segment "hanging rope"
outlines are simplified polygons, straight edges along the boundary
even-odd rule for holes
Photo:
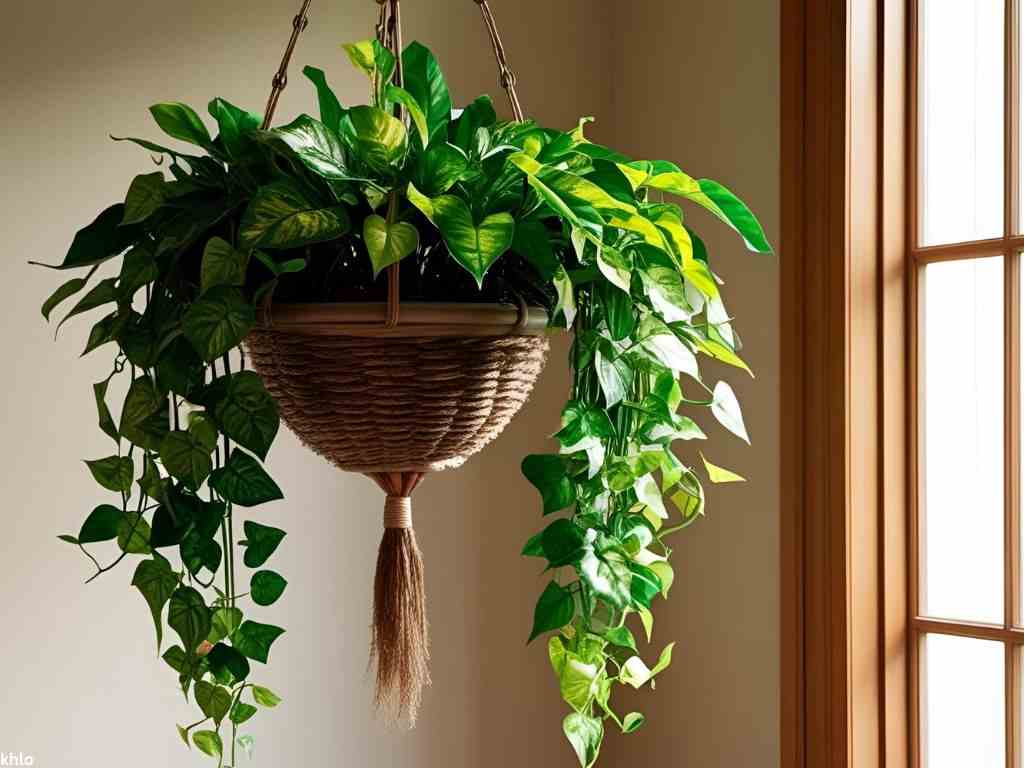
[[[500,83],[506,92],[516,121],[524,122],[524,113],[516,91],[516,77],[508,63],[505,49],[498,30],[495,18],[487,0],[474,0],[481,10],[498,66]]]
[[[262,128],[265,130],[269,128],[281,94],[286,87],[288,82],[287,71],[300,35],[309,24],[308,13],[312,0],[304,0],[300,10],[293,20],[293,29],[279,68],[272,80],[272,89],[266,106]]]

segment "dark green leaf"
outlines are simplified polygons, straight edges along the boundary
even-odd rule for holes
[[[217,609],[213,612],[211,631],[207,639],[210,643],[218,643],[222,640],[230,638],[241,624],[243,619],[243,614],[241,610],[237,608],[224,607]]]
[[[240,682],[246,679],[250,672],[250,666],[248,660],[236,649],[222,643],[218,642],[206,657],[211,669],[214,675],[219,677],[223,672],[228,672],[234,682]]]
[[[247,538],[241,544],[247,548],[244,557],[244,564],[250,568],[257,568],[263,565],[275,551],[287,533],[280,529],[264,525],[251,521],[244,521],[244,531]]]
[[[572,621],[575,611],[575,605],[571,592],[552,580],[541,595],[535,608],[532,631],[528,643],[544,632],[561,629]]]
[[[450,144],[443,143],[432,145],[420,155],[416,172],[416,187],[428,197],[438,196],[448,191],[468,169],[468,159],[462,151]]]
[[[248,249],[259,247],[285,249],[337,239],[350,230],[350,219],[344,206],[315,199],[291,181],[278,181],[259,188],[242,217],[239,235],[241,247]]]
[[[93,510],[83,523],[77,538],[81,544],[95,543],[112,540],[117,538],[119,527],[124,514],[121,509],[110,505],[100,505]]]
[[[283,498],[283,494],[278,486],[254,458],[236,448],[231,454],[225,466],[213,472],[210,478],[210,486],[226,500],[244,507],[250,507]]]
[[[179,336],[170,342],[160,355],[156,365],[157,380],[161,387],[186,396],[203,381],[205,366],[195,350],[186,338]]]
[[[287,586],[287,581],[276,572],[265,569],[254,574],[251,580],[250,590],[254,603],[263,606],[269,606],[278,600]]]
[[[58,331],[70,318],[87,312],[109,303],[118,301],[119,295],[116,286],[117,278],[107,278],[97,284],[79,300],[57,326]]]
[[[231,376],[226,383],[224,396],[213,405],[213,413],[227,436],[243,447],[256,453],[261,459],[265,459],[279,428],[279,416],[276,403],[266,390],[260,377],[252,371],[242,371]]]
[[[216,359],[240,344],[257,322],[254,307],[246,301],[238,289],[228,286],[218,286],[211,289],[191,305],[184,318],[183,324],[185,336],[204,360],[208,361]]]
[[[522,556],[537,557],[545,557],[542,544],[543,532],[541,532],[531,537],[524,546],[521,552]]]
[[[296,159],[314,173],[322,178],[335,181],[344,181],[357,178],[348,168],[343,146],[337,133],[340,122],[331,127],[306,115],[302,115],[294,121],[262,135],[263,139],[269,142],[274,149]]]
[[[191,490],[198,490],[204,481],[211,473],[213,466],[211,454],[215,446],[216,434],[212,443],[209,438],[190,430],[169,432],[163,439],[159,450],[160,458],[164,466],[171,475],[185,483]]]
[[[431,144],[439,136],[446,137],[452,109],[452,104],[448,88],[439,65],[430,51],[418,42],[413,42],[402,52],[402,85],[420,105],[426,118]]]
[[[525,458],[522,463],[522,472],[542,495],[545,515],[569,507],[576,499],[575,486],[567,475],[564,458],[556,455],[532,455]]]
[[[313,83],[316,89],[319,105],[321,122],[336,131],[340,125],[344,112],[337,97],[328,84],[323,71],[307,65],[303,70],[303,74]]]
[[[162,103],[151,106],[150,111],[160,128],[171,137],[208,149],[212,149],[212,140],[208,131],[197,113],[185,104],[179,103]]]
[[[219,134],[218,138],[228,155],[237,160],[245,155],[248,145],[246,138],[261,126],[262,118],[257,114],[243,110],[221,98],[216,98],[208,104],[208,110],[211,116],[218,122]]]
[[[561,265],[551,245],[551,237],[543,222],[536,220],[517,221],[512,247],[514,251],[528,260],[537,270],[541,278],[545,281],[551,281],[558,272]]]
[[[102,487],[115,492],[128,492],[131,488],[134,477],[134,468],[132,460],[126,457],[123,458],[115,455],[99,460],[85,461],[95,481]]]
[[[117,537],[118,545],[123,552],[134,554],[149,554],[151,550],[149,543],[150,533],[150,526],[142,516],[133,512],[128,512],[123,517],[119,525]]]
[[[630,562],[628,567],[632,573],[631,584],[631,596],[635,605],[650,608],[652,600],[662,589],[662,582],[656,573],[649,568],[638,563]]]
[[[208,241],[206,246],[201,264],[200,277],[200,292],[204,293],[216,285],[244,286],[249,258],[246,253],[235,249],[225,240],[219,237],[214,237]]]
[[[66,534],[62,534],[57,536],[58,539],[66,543],[74,545],[78,545],[81,543],[77,537]]]
[[[583,532],[569,519],[557,519],[542,532],[541,543],[545,556],[553,567],[576,564],[584,554],[584,539]]]
[[[479,128],[484,127],[489,127],[495,124],[497,117],[492,100],[489,96],[484,95],[479,97],[464,109],[455,123],[452,139],[455,144],[462,149],[468,151]]]
[[[171,568],[167,560],[155,555],[153,559],[140,562],[133,576],[132,583],[141,593],[149,606],[156,629],[158,653],[162,640],[162,609],[169,601],[178,583],[178,578]]]
[[[245,621],[236,632],[233,641],[236,648],[247,657],[263,663],[267,662],[271,645],[285,631],[279,627],[250,621]]]
[[[140,223],[146,220],[162,206],[166,199],[165,192],[165,181],[162,171],[149,174],[137,175],[131,184],[125,200],[125,207],[122,225],[127,225]]]
[[[256,707],[238,700],[230,712],[229,718],[235,725],[240,725],[247,721],[259,711]]]
[[[192,574],[196,575],[205,567],[212,574],[216,572],[220,565],[222,557],[222,549],[220,544],[214,539],[195,530],[191,530],[183,538],[180,545],[180,554],[182,561]]]
[[[136,246],[123,255],[122,266],[119,274],[117,287],[119,298],[123,301],[130,301],[139,288],[156,280],[159,275],[159,271],[153,254],[149,248]]]
[[[61,285],[49,296],[43,304],[41,310],[43,317],[48,320],[51,313],[58,305],[83,289],[87,283],[87,278],[72,278]]]
[[[210,612],[205,603],[202,594],[190,587],[180,587],[171,595],[168,617],[168,625],[181,637],[183,645],[189,656],[193,655],[199,644],[209,633],[211,626]]]
[[[77,233],[69,250],[61,264],[53,265],[30,262],[39,266],[44,266],[56,269],[72,269],[100,264],[122,253],[138,240],[142,233],[137,226],[120,226],[124,215],[124,205],[119,203],[106,209],[90,224]]]
[[[204,714],[213,719],[218,726],[231,708],[233,697],[227,689],[221,686],[215,686],[205,681],[200,681],[195,684],[194,692],[195,698]]]
[[[168,402],[165,396],[159,395],[151,380],[145,376],[140,376],[134,380],[128,392],[122,409],[120,429],[120,435],[137,445],[154,450],[158,450],[164,434],[168,431]]]

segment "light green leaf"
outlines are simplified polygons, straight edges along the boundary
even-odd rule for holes
[[[136,176],[131,184],[125,201],[124,217],[121,224],[133,224],[142,222],[148,219],[166,200],[165,181],[162,171],[153,173]]]
[[[415,172],[416,184],[425,195],[436,196],[447,192],[465,173],[469,165],[468,159],[460,149],[448,143],[433,144],[420,155],[418,167]]]
[[[622,730],[625,735],[636,731],[645,724],[646,720],[643,714],[636,712],[630,712],[622,719]]]
[[[656,481],[651,474],[646,474],[641,477],[637,478],[634,484],[634,490],[640,503],[644,504],[648,508],[659,518],[663,520],[668,519],[668,514],[665,509],[661,491]]]
[[[650,642],[653,633],[654,617],[651,611],[646,608],[639,608],[638,613],[647,641]]]
[[[634,376],[634,371],[625,357],[615,356],[613,350],[604,345],[599,345],[595,355],[595,366],[600,386],[605,398],[606,407],[610,408],[621,402],[632,388]]]
[[[468,205],[462,199],[449,195],[443,195],[432,200],[432,220],[441,232],[447,246],[454,257],[476,280],[478,286],[482,287],[484,276],[496,260],[509,249],[513,241],[515,225],[513,217],[507,213],[498,213],[487,216],[480,224],[475,223]]]
[[[604,734],[602,719],[587,716],[577,712],[567,716],[563,722],[563,731],[578,757],[581,768],[590,768],[597,762]]]
[[[318,176],[329,180],[342,181],[355,178],[349,170],[343,147],[337,133],[340,122],[335,127],[331,128],[307,115],[302,115],[290,123],[260,135],[277,149],[282,145],[288,149],[292,155]]]
[[[344,205],[325,203],[313,198],[293,182],[282,180],[260,187],[242,216],[239,234],[240,244],[245,249],[260,247],[286,249],[337,239],[350,230],[350,219]]]
[[[414,252],[419,242],[419,234],[414,225],[407,222],[394,222],[389,225],[386,219],[373,213],[364,220],[363,236],[373,267],[375,277],[386,267],[399,261]]]
[[[713,391],[713,401],[711,405],[711,409],[714,416],[725,428],[749,444],[750,440],[744,422],[739,403],[731,387],[725,381],[719,381]]]
[[[215,644],[227,638],[231,637],[236,629],[241,625],[243,617],[242,611],[238,608],[224,607],[215,610],[212,615],[211,624],[211,630],[207,638],[208,641]]]
[[[658,577],[661,582],[662,587],[661,592],[662,596],[667,600],[671,587],[674,582],[674,570],[668,562],[660,561],[654,561],[647,565]]]
[[[386,82],[390,80],[396,65],[395,56],[376,39],[371,39],[352,43],[347,43],[342,46],[354,66],[372,79],[376,79]]]
[[[210,730],[196,731],[192,736],[194,744],[205,754],[212,757],[221,758],[223,753],[223,744],[220,736],[216,731]]]
[[[649,357],[677,374],[684,373],[696,379],[700,379],[698,362],[693,352],[685,345],[680,340],[664,322],[652,315],[645,315],[635,336],[640,340],[640,349]]]
[[[244,286],[249,259],[248,253],[234,249],[227,241],[219,237],[214,237],[209,240],[205,248],[201,264],[200,277],[200,293],[205,293],[211,288],[219,285],[238,286]]]
[[[429,145],[430,139],[426,117],[420,105],[408,91],[395,85],[388,85],[385,95],[388,100],[401,104],[407,110],[420,139],[420,146],[425,147]]]
[[[197,113],[187,105],[180,103],[161,103],[150,107],[150,112],[161,129],[173,138],[208,149],[212,149],[212,140],[208,131]]]
[[[710,480],[714,483],[718,484],[736,482],[746,482],[745,478],[731,471],[715,465],[710,462],[701,453],[701,457]]]
[[[508,161],[524,173],[530,185],[551,208],[554,212],[584,231],[599,242],[603,234],[604,220],[591,203],[572,194],[575,184],[567,173],[543,166],[526,153],[522,152],[509,156]]]
[[[244,702],[238,701],[231,710],[229,718],[235,725],[240,725],[249,720],[258,712],[257,708]]]
[[[340,133],[342,140],[354,157],[375,173],[390,173],[396,171],[398,163],[404,155],[407,148],[407,134],[403,123],[383,110],[370,106],[359,106],[351,109],[341,121]]]
[[[252,692],[254,701],[261,706],[269,708],[275,708],[282,700],[279,696],[270,689],[260,686],[252,686]]]
[[[632,264],[625,254],[609,246],[602,246],[597,249],[597,263],[600,270],[607,280],[629,295],[631,288]]]
[[[214,360],[239,345],[256,323],[255,307],[248,303],[237,288],[222,285],[211,288],[190,306],[183,319],[183,327],[185,336],[199,355],[206,361]]]

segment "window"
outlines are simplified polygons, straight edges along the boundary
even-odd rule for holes
[[[1024,675],[1024,615],[1022,611],[1020,498],[1021,380],[1020,264],[1024,241],[1018,186],[1024,157],[1020,148],[1019,0],[911,0],[913,47],[911,82],[912,133],[910,323],[911,328],[913,484],[910,533],[911,564],[909,597],[911,744],[915,768],[1022,768],[1020,676]]]

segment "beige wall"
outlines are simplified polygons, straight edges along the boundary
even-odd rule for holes
[[[74,363],[88,323],[67,328],[56,344],[37,307],[55,284],[55,275],[25,266],[26,259],[58,260],[76,229],[123,193],[127,180],[148,167],[144,153],[105,140],[108,133],[156,137],[145,107],[153,101],[178,99],[200,106],[216,94],[259,110],[297,3],[285,0],[147,2],[50,0],[7,6],[0,33],[4,118],[0,157],[5,241],[0,296],[7,313],[0,340],[6,361],[0,470],[7,501],[1,560],[0,751],[33,754],[37,766],[189,764],[171,726],[191,715],[153,649],[148,613],[125,568],[84,588],[88,567],[53,535],[74,529],[97,500],[81,458],[102,456],[109,448],[95,427],[89,384],[103,377],[110,357],[102,353]],[[445,766],[570,766],[558,725],[562,713],[540,643],[524,651],[523,642],[539,583],[534,564],[517,557],[518,546],[539,524],[533,492],[518,474],[519,458],[542,447],[556,419],[567,381],[564,340],[556,344],[538,393],[498,443],[458,472],[433,477],[417,494],[418,531],[427,562],[434,645],[434,679],[416,732],[390,732],[370,715],[366,667],[370,585],[379,531],[380,496],[368,481],[334,471],[283,433],[271,461],[288,499],[258,516],[290,530],[275,563],[291,584],[272,615],[290,631],[277,644],[265,680],[287,698],[278,712],[253,720],[258,765]],[[495,3],[528,111],[549,124],[571,125],[580,114],[604,115],[591,135],[644,155],[666,156],[742,190],[775,230],[777,168],[775,3],[697,2],[659,17],[655,2],[634,2],[629,17],[599,1]],[[679,542],[679,587],[659,616],[658,635],[681,639],[676,666],[642,705],[652,721],[646,736],[608,740],[605,766],[653,760],[693,766],[766,766],[775,764],[777,663],[776,272],[770,262],[745,256],[728,237],[710,237],[759,375],[757,383],[736,380],[755,442],[748,450],[721,435],[713,456],[750,476],[750,487],[713,494],[710,517]],[[406,38],[423,38],[439,53],[459,101],[498,88],[479,18],[469,0],[405,3]],[[369,35],[376,5],[368,0],[317,3],[296,60],[327,68],[343,102],[363,98],[362,85],[344,63],[336,44]],[[296,67],[279,115],[313,110],[312,97]],[[633,108],[646,126],[612,117]]]
[[[688,220],[705,236],[712,265],[726,283],[723,292],[745,346],[743,354],[757,374],[756,381],[721,367],[715,372],[731,381],[742,404],[753,446],[749,448],[712,423],[707,457],[748,477],[748,484],[714,487],[708,494],[707,517],[679,538],[674,556],[677,584],[668,603],[659,605],[655,634],[679,640],[673,665],[654,693],[633,698],[651,718],[644,738],[613,746],[614,754],[642,765],[674,755],[680,767],[764,768],[778,764],[778,712],[779,640],[778,636],[779,394],[778,267],[774,258],[747,253],[731,232],[698,210]],[[778,3],[741,0],[649,0],[637,4],[615,24],[616,78],[613,131],[622,150],[640,156],[672,159],[693,175],[713,177],[741,195],[759,215],[772,241],[777,243],[779,166],[779,68]]]

